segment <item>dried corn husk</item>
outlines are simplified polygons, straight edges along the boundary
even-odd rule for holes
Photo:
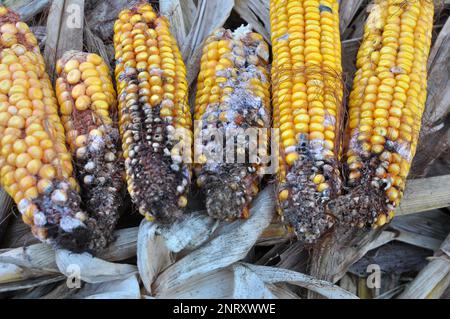
[[[141,224],[138,241],[138,260],[139,272],[148,293],[158,298],[284,298],[297,296],[291,291],[275,285],[282,282],[287,282],[304,287],[309,288],[330,298],[355,298],[355,296],[332,284],[316,280],[312,277],[291,271],[280,272],[279,268],[259,267],[241,263],[264,230],[269,226],[274,214],[273,187],[267,187],[255,200],[248,220],[239,220],[232,223],[221,223],[215,231],[211,233],[213,222],[210,218],[204,215],[194,214],[168,228],[161,228],[154,224],[145,221]]]
[[[127,278],[133,274],[137,273],[137,267],[133,265],[111,263],[95,257],[87,253],[80,254],[76,254],[66,250],[56,250],[56,263],[60,272],[67,276],[73,276],[73,272],[77,271],[82,281],[90,283],[99,283],[116,280]]]
[[[450,234],[443,243],[430,262],[408,286],[405,291],[398,297],[402,299],[422,299],[426,298],[435,299],[439,299],[450,284]]]
[[[96,284],[86,284],[78,293],[73,296],[73,298],[78,299],[141,299],[139,283],[136,276],[133,275],[129,277],[122,280],[118,280]]]

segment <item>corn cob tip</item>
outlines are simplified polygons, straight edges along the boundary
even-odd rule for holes
[[[395,202],[391,201],[386,195],[386,190],[393,188],[384,181],[380,181],[376,176],[373,169],[363,168],[357,185],[353,184],[348,189],[348,193],[340,196],[332,200],[326,204],[326,210],[333,215],[340,224],[344,225],[348,225],[352,227],[372,227],[374,228],[381,227],[388,223],[393,219],[395,210],[400,200],[396,194]],[[373,158],[369,167],[373,167],[377,165],[377,159]]]
[[[202,185],[206,198],[206,206],[208,214],[213,217],[218,219],[231,221],[237,218],[248,218],[248,208],[253,198],[257,195],[259,180],[255,174],[255,170],[252,166],[240,165],[224,165],[218,170],[216,169],[212,174],[204,169],[200,178],[204,184]]]
[[[284,182],[280,184],[279,195],[279,204],[283,211],[286,222],[293,227],[293,229],[299,240],[309,243],[314,243],[325,233],[334,226],[336,220],[333,213],[326,209],[325,203],[338,196],[342,187],[341,182],[340,173],[335,164],[331,161],[315,160],[309,149],[300,150],[301,155],[288,170]],[[320,167],[322,178],[318,182],[317,168]]]
[[[252,32],[250,27],[243,26],[234,31],[219,28],[206,41],[201,62],[201,68],[198,80],[195,113],[195,146],[200,155],[196,167],[197,183],[206,195],[206,207],[209,215],[219,219],[229,220],[248,217],[248,208],[252,200],[257,193],[260,179],[259,170],[262,165],[257,159],[251,162],[250,158],[261,155],[259,151],[268,145],[268,130],[270,123],[270,103],[268,65],[269,54],[268,47],[261,35]],[[216,150],[220,153],[232,153],[220,158],[208,152],[212,150]],[[245,144],[237,141],[248,133],[251,141]],[[257,141],[258,137],[263,139],[262,145]],[[222,142],[226,135],[226,147]],[[243,161],[245,154],[250,157]],[[231,154],[232,161],[228,162]]]
[[[49,184],[44,193],[31,200],[24,198],[17,203],[18,210],[22,215],[23,220],[32,227],[33,234],[40,240],[48,243],[56,247],[70,250],[76,252],[85,251],[89,246],[92,237],[92,233],[86,222],[88,217],[80,208],[81,204],[81,200],[77,191],[72,189],[68,183],[64,182]]]

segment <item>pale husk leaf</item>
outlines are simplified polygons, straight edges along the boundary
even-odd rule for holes
[[[22,247],[10,250],[10,251],[0,254],[0,262],[9,263],[13,264],[20,267],[31,269],[38,269],[42,271],[54,272],[58,272],[57,266],[55,262],[55,253],[53,249],[49,246],[45,244],[37,244],[26,247]]]
[[[137,267],[133,265],[123,264],[117,264],[105,261],[101,259],[94,257],[88,253],[76,254],[66,250],[56,250],[56,263],[60,272],[67,276],[73,276],[74,269],[79,270],[80,279],[85,282],[92,283],[100,283],[115,280],[124,279],[137,272]]]
[[[266,283],[275,283],[284,282],[306,288],[330,299],[358,299],[356,296],[345,290],[329,282],[317,279],[308,275],[303,274],[285,269],[247,264],[241,264],[246,267],[247,267]]]
[[[141,279],[148,293],[152,293],[152,284],[159,273],[165,268],[173,262],[171,254],[163,238],[157,234],[157,230],[158,226],[143,219],[139,228],[137,248],[137,265]]]
[[[73,297],[79,299],[141,299],[139,283],[136,276],[133,275],[123,280],[117,280],[96,284],[87,284]]]
[[[428,265],[423,268],[414,280],[408,285],[403,293],[398,297],[401,299],[413,299],[436,298],[440,298],[450,283],[450,234],[442,244],[439,251],[434,254],[437,257],[433,257]]]
[[[15,265],[11,264],[4,263],[0,263],[0,284],[4,284],[12,282],[15,282],[29,278],[28,277],[28,276],[23,270],[23,269]]]

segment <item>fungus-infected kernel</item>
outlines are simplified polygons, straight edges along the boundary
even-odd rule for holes
[[[296,153],[291,153],[286,156],[286,162],[288,165],[292,165],[299,159],[299,155]]]
[[[178,206],[182,208],[186,207],[188,202],[186,197],[184,196],[180,196],[178,200]]]
[[[380,227],[381,227],[385,225],[387,221],[387,216],[384,214],[380,214],[377,218],[376,225]]]
[[[327,183],[322,183],[318,185],[317,190],[318,192],[322,192],[330,188],[330,185]]]
[[[318,185],[324,182],[325,181],[325,177],[321,174],[317,174],[319,175],[315,175],[313,179],[313,182]]]

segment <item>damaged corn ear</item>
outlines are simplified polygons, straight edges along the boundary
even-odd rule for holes
[[[119,216],[119,209],[122,203],[121,191],[123,187],[123,161],[120,152],[120,139],[119,132],[116,126],[117,106],[116,95],[108,67],[100,56],[81,52],[69,51],[57,63],[57,72],[58,76],[55,87],[60,109],[62,122],[67,133],[66,140],[72,154],[77,172],[77,176],[81,189],[81,196],[86,210],[91,218],[91,222],[95,222],[91,249],[97,250],[106,247],[113,238],[113,232]]]
[[[3,187],[16,203],[25,223],[31,226],[35,236],[41,240],[72,250],[82,250],[87,248],[91,234],[85,223],[87,216],[80,208],[79,186],[73,175],[72,156],[66,149],[64,128],[59,117],[57,103],[49,78],[45,70],[44,60],[40,53],[36,39],[25,23],[19,21],[18,15],[0,6],[0,133],[1,143],[0,166],[0,180]]]
[[[404,192],[406,179],[416,150],[427,93],[427,61],[431,44],[434,10],[433,1],[428,0],[408,1],[375,1],[365,27],[364,38],[357,56],[357,69],[349,104],[349,120],[346,139],[346,164],[351,195],[360,198],[354,216],[345,216],[353,225],[366,225],[381,226],[392,218]]]
[[[270,10],[273,53],[272,76],[272,94],[274,110],[274,127],[278,130],[277,139],[279,143],[278,199],[283,216],[294,229],[299,239],[308,242],[313,242],[334,224],[334,220],[326,209],[324,203],[339,195],[341,188],[341,180],[339,170],[340,136],[343,107],[343,93],[338,1],[312,0],[270,0]]]
[[[122,11],[114,27],[114,40],[116,59],[116,74],[119,104],[120,130],[129,192],[140,213],[150,219],[154,218],[160,222],[169,222],[180,216],[187,203],[187,194],[191,179],[192,147],[193,134],[191,130],[192,122],[188,100],[188,89],[185,66],[175,39],[170,33],[168,20],[155,13],[150,4],[139,4],[129,9]]]
[[[249,206],[259,189],[261,161],[259,149],[266,150],[270,123],[270,102],[268,66],[269,53],[267,45],[260,34],[254,33],[247,27],[242,27],[233,32],[223,29],[218,30],[206,40],[201,61],[201,67],[198,79],[195,112],[195,146],[197,183],[205,193],[207,211],[212,217],[229,220],[248,216]],[[250,138],[247,142],[245,138],[247,134]],[[226,145],[222,142],[226,139]]]

